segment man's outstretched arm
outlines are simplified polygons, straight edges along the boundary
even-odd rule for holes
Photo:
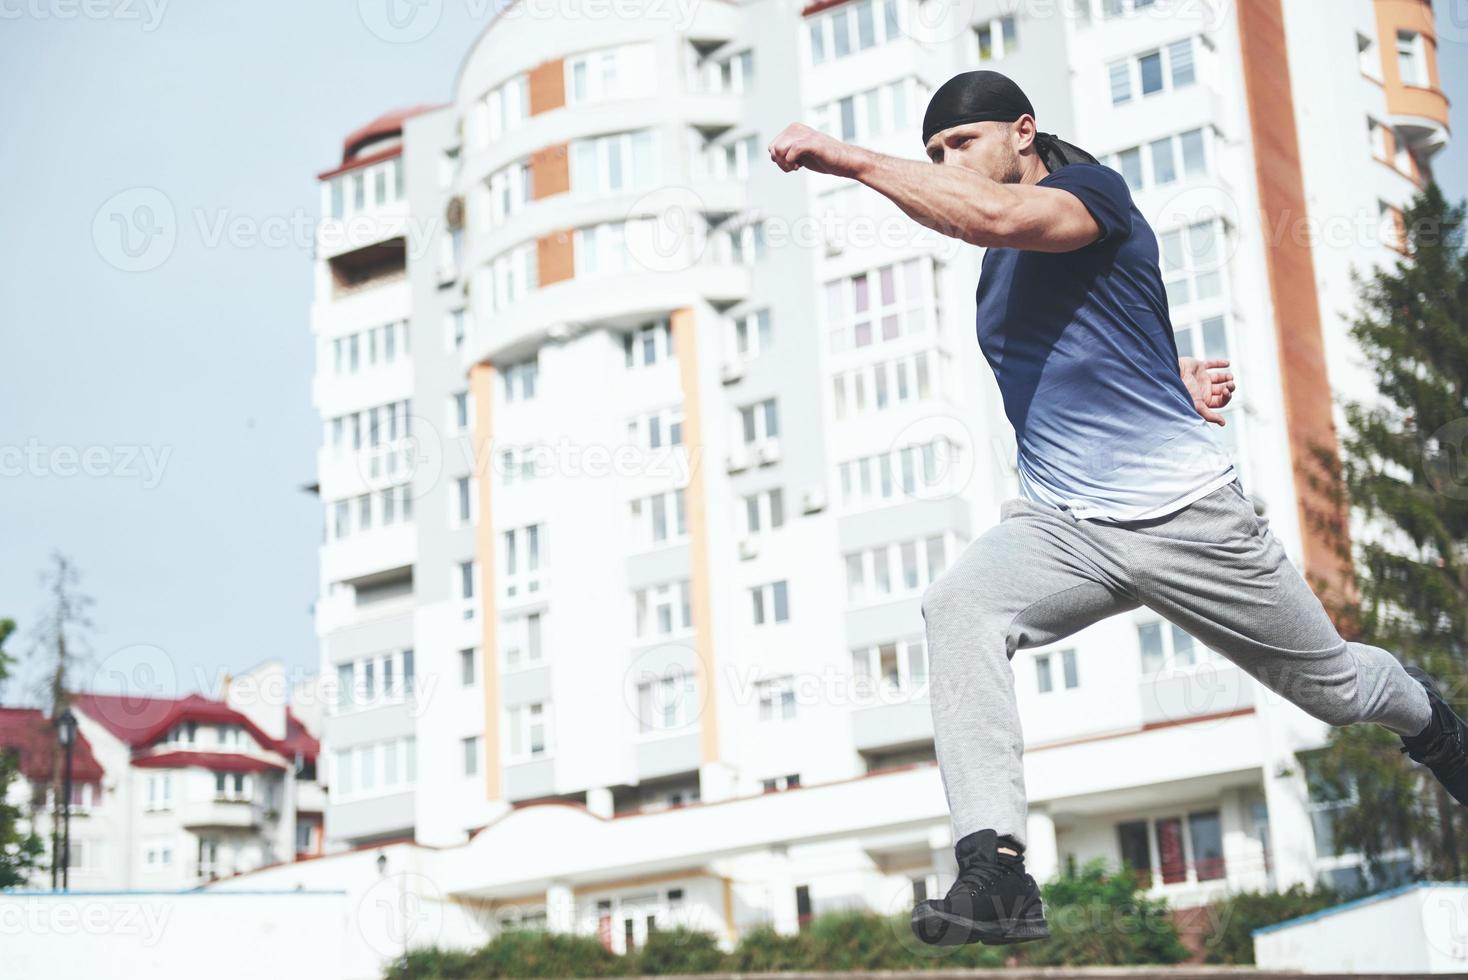
[[[1078,198],[1065,190],[1026,184],[999,183],[968,169],[894,157],[847,144],[796,122],[784,129],[768,147],[772,160],[786,172],[802,168],[857,180],[890,198],[903,212],[930,229],[974,245],[1008,247],[1047,252],[1069,252],[1090,244],[1100,236],[1100,226]]]
[[[1179,358],[1179,373],[1194,402],[1194,406],[1200,416],[1209,422],[1222,426],[1226,425],[1226,420],[1217,410],[1229,404],[1236,386],[1233,374],[1225,370],[1230,365],[1230,361],[1219,359],[1206,361],[1184,356]]]

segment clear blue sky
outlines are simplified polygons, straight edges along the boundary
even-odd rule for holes
[[[246,235],[302,224],[318,207],[314,174],[336,162],[344,134],[390,107],[447,100],[460,59],[488,16],[491,0],[421,0],[418,17],[396,31],[381,18],[388,0],[232,4],[115,0],[103,19],[60,16],[81,5],[48,0],[0,4],[0,163],[6,176],[0,258],[7,275],[0,296],[0,445],[26,450],[19,475],[0,473],[0,615],[16,617],[24,631],[8,647],[23,653],[43,598],[37,579],[53,547],[76,559],[95,603],[91,669],[79,681],[116,690],[119,669],[132,670],[131,683],[187,690],[214,687],[222,674],[274,656],[303,671],[314,669],[317,654],[311,618],[322,515],[315,499],[298,488],[312,480],[319,426],[309,399],[311,266],[308,241],[259,242]],[[155,188],[174,215],[172,251],[154,269],[126,272],[109,199],[157,205],[159,197],[136,188]],[[1447,87],[1457,106],[1468,106],[1468,63],[1463,42],[1445,39],[1440,56]],[[1468,194],[1467,135],[1438,159],[1438,176],[1454,199]],[[89,467],[106,475],[64,475],[90,447]],[[162,245],[137,260],[152,265]]]

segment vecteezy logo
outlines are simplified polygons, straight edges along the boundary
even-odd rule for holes
[[[1440,49],[1443,42],[1462,43],[1468,40],[1468,0],[1439,0],[1435,5],[1437,18],[1436,23],[1437,41]]]
[[[669,186],[644,194],[635,201],[627,212],[627,233],[624,246],[636,266],[654,272],[676,272],[688,269],[700,259],[705,243],[700,224],[708,209],[702,198],[689,187]]]
[[[180,696],[176,664],[163,648],[149,644],[135,644],[115,650],[97,663],[87,690],[112,696],[96,701],[95,710],[112,726],[135,731],[145,730],[155,723],[160,715],[159,699],[171,699]]]
[[[425,37],[438,25],[442,12],[442,0],[358,0],[359,16],[369,31],[379,38],[390,43],[413,43]]]
[[[1451,499],[1468,499],[1468,418],[1458,418],[1437,429],[1424,448],[1423,461],[1426,478],[1436,492]]]
[[[177,236],[177,221],[173,204],[162,191],[152,187],[134,187],[115,194],[102,205],[95,214],[92,229],[93,242],[100,256],[113,267],[125,272],[142,272],[156,268],[168,259],[174,248]]]

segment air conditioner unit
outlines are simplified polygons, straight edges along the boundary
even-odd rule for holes
[[[741,560],[749,560],[755,558],[759,552],[758,539],[751,537],[745,537],[739,541],[738,550],[739,556]]]
[[[729,453],[726,461],[727,465],[727,469],[729,473],[736,473],[747,469],[749,463],[748,452],[742,447],[733,450]]]
[[[741,380],[744,376],[745,372],[745,368],[743,363],[739,361],[731,361],[725,363],[722,368],[721,375],[721,379],[724,384],[732,384]]]
[[[802,511],[806,514],[816,513],[824,510],[827,504],[826,495],[823,488],[816,487],[805,490],[802,494]]]
[[[769,465],[778,462],[780,458],[780,448],[778,439],[768,438],[759,445],[758,454],[760,465]]]

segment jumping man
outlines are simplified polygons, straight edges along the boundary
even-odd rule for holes
[[[933,93],[921,135],[930,163],[890,157],[838,141],[799,123],[788,126],[768,148],[782,171],[808,170],[856,180],[887,196],[915,222],[986,250],[976,296],[978,341],[995,374],[1017,441],[1021,496],[1002,503],[1000,523],[976,539],[923,594],[936,755],[952,819],[959,876],[945,897],[917,904],[912,929],[927,944],[1014,943],[1049,936],[1037,884],[1023,869],[1027,815],[1020,727],[1010,660],[1018,649],[1052,643],[1107,617],[1145,605],[1316,718],[1335,726],[1375,721],[1402,737],[1403,751],[1429,767],[1459,803],[1468,802],[1465,726],[1426,674],[1376,647],[1345,641],[1253,506],[1211,429],[1236,387],[1227,362],[1178,357],[1159,265],[1158,240],[1133,202],[1124,177],[1050,134],[1039,133],[1032,104],[1013,81],[992,71],[956,75]]]

